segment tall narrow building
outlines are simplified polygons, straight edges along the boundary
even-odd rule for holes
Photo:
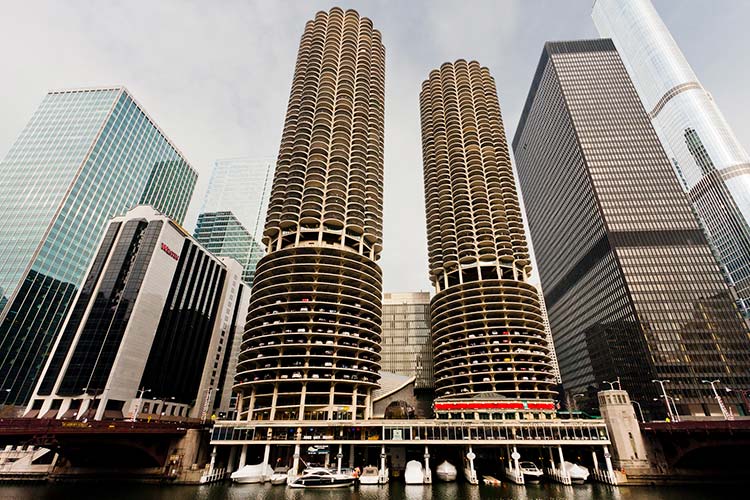
[[[433,342],[436,395],[441,399],[461,397],[491,397],[504,400],[509,409],[521,401],[553,398],[555,384],[550,347],[545,334],[545,324],[536,288],[528,282],[531,269],[524,229],[494,81],[488,70],[477,63],[460,60],[432,71],[422,86],[420,97],[430,279],[437,292],[431,302],[431,326]]]
[[[333,9],[319,13],[306,26],[301,39],[263,237],[268,253],[257,266],[243,343],[236,375],[239,419],[252,420],[297,419],[345,419],[366,418],[372,390],[378,387],[381,331],[382,274],[377,263],[382,247],[385,49],[371,21],[352,10]]]
[[[569,391],[594,395],[604,380],[617,381],[652,414],[664,412],[665,405],[654,379],[669,380],[666,387],[683,414],[701,415],[718,412],[711,389],[700,381],[719,379],[727,387],[747,387],[750,382],[750,343],[747,330],[703,234],[611,39],[546,43],[512,144],[564,387]],[[733,405],[740,405],[738,395],[729,392]],[[748,410],[737,406],[734,414]]]
[[[231,158],[216,161],[213,170],[206,195],[197,222],[194,237],[211,252],[218,256],[232,257],[242,264],[244,268],[243,279],[248,285],[252,285],[257,264],[266,252],[261,243],[264,221],[268,206],[274,169],[271,160],[244,158]]]
[[[139,204],[149,204],[182,224],[198,174],[124,87],[106,88],[49,92],[0,165],[0,294],[0,392],[7,404],[22,405],[27,403],[51,347],[104,233],[108,220]]]
[[[703,227],[728,282],[736,291],[738,305],[745,317],[750,317],[750,194],[750,156],[739,142],[710,94],[703,87],[665,25],[649,0],[595,0],[592,17],[601,36],[612,39],[658,135]]]

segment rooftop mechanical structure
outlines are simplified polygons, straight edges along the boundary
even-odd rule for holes
[[[319,13],[307,23],[301,39],[263,237],[269,253],[258,263],[234,389],[239,392],[238,411],[240,418],[250,420],[367,418],[372,389],[378,388],[381,332],[382,273],[376,262],[382,249],[385,48],[371,21],[352,10],[333,9]]]
[[[436,395],[441,399],[492,395],[499,399],[525,400],[550,399],[554,396],[555,378],[552,363],[552,351],[545,333],[544,319],[536,288],[528,282],[531,266],[515,184],[494,81],[487,68],[474,61],[457,60],[432,71],[422,86],[420,98],[430,280],[437,291],[431,302],[431,324],[434,352]]]

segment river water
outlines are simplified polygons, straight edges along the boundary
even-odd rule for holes
[[[122,500],[126,499],[149,500],[303,500],[350,500],[421,500],[425,499],[448,500],[520,499],[525,500],[549,499],[560,500],[629,500],[633,499],[656,500],[738,499],[748,497],[748,485],[720,485],[653,487],[611,487],[599,484],[568,486],[549,484],[519,486],[505,483],[499,487],[473,486],[463,483],[440,483],[422,486],[408,486],[395,481],[385,486],[366,486],[340,490],[303,490],[269,485],[232,485],[228,483],[200,486],[165,486],[130,483],[97,482],[34,484],[17,485],[0,483],[0,500]]]

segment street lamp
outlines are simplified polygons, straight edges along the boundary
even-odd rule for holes
[[[614,384],[617,384],[618,388],[618,390],[621,390],[620,377],[617,377],[615,381],[602,381],[602,383],[611,385],[610,386],[610,390],[615,390],[614,388]]]
[[[132,415],[131,422],[136,422],[138,417],[143,400],[144,393],[152,392],[150,389],[145,389],[143,386],[139,391],[139,393],[135,407]]]
[[[645,424],[645,420],[641,405],[640,404],[638,401],[632,400],[631,399],[631,403],[637,406],[640,416],[640,421]]]
[[[716,384],[720,382],[720,379],[710,381],[706,380],[702,380],[702,383],[710,384],[718,404],[723,415],[725,420],[732,420],[735,418],[728,411],[723,401],[716,388]]]
[[[651,383],[657,383],[660,385],[663,395],[668,415],[673,422],[679,422],[679,417],[676,411],[676,404],[675,407],[675,412],[673,412],[671,407],[669,403],[669,397],[666,392],[664,384],[666,383],[670,383],[669,379],[660,380],[655,378]]]

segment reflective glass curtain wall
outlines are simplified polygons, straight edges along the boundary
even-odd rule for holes
[[[670,379],[669,391],[676,399],[680,412],[701,415],[715,410],[713,393],[702,379],[719,379],[728,387],[747,387],[750,382],[750,343],[746,326],[739,315],[706,240],[692,212],[649,119],[610,40],[546,43],[513,143],[518,170],[564,387],[569,391],[594,395],[604,381],[621,377],[623,389],[630,391],[633,398],[657,413],[664,408],[652,379]],[[731,395],[736,414],[742,410],[739,398]]]
[[[157,209],[182,222],[198,175],[126,90],[114,88],[53,92],[48,94],[0,166],[0,285],[3,295],[0,314],[0,389],[7,404],[26,404],[54,338],[93,257],[108,220],[140,202],[152,203]]]
[[[745,316],[750,316],[750,177],[750,156],[738,141],[710,94],[705,90],[649,0],[596,0],[592,16],[600,35],[612,39],[660,138],[701,222],[727,280],[738,292],[738,305]]]
[[[432,344],[430,330],[430,294],[426,292],[416,292],[412,293],[385,293],[383,301],[383,337],[381,345],[381,370],[416,377],[415,384],[415,389],[434,389],[434,381]]]

